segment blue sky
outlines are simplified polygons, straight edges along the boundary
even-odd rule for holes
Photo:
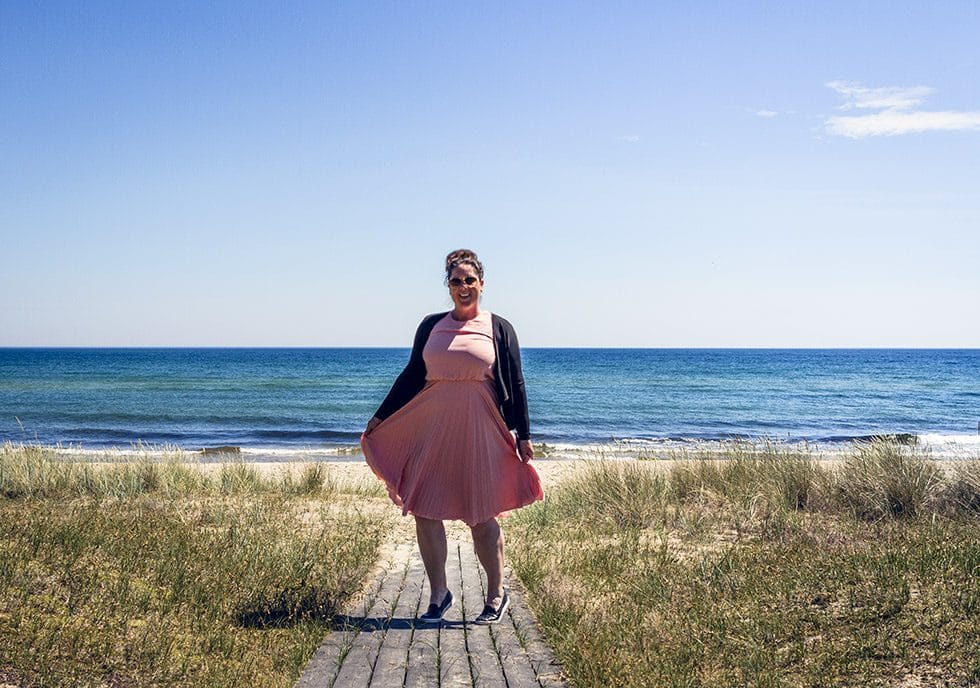
[[[407,346],[419,318],[450,305],[442,280],[442,257],[456,247],[474,248],[487,267],[485,306],[510,318],[526,346],[980,347],[980,46],[980,3],[662,3],[34,3],[0,1],[0,345],[179,346]]]

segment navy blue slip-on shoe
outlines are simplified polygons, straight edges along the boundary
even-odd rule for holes
[[[448,609],[452,607],[454,600],[451,591],[447,591],[442,603],[438,605],[434,604],[430,604],[426,612],[417,618],[424,623],[438,623],[442,621],[444,615]]]
[[[474,621],[475,624],[483,625],[494,624],[498,622],[506,611],[509,605],[509,595],[505,589],[502,601],[497,609],[489,605],[485,606],[482,612]]]

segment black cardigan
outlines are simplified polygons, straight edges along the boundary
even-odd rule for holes
[[[515,430],[518,439],[525,440],[530,438],[528,410],[518,340],[512,325],[503,318],[491,313],[495,354],[494,375],[499,410],[509,429]],[[422,353],[431,332],[437,322],[447,315],[449,311],[426,316],[417,329],[409,361],[402,373],[397,377],[390,391],[375,414],[378,419],[384,420],[407,403],[425,387],[426,369]]]

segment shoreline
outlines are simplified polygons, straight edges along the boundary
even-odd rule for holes
[[[753,438],[722,440],[671,439],[655,440],[617,440],[612,442],[583,444],[535,442],[536,462],[594,460],[630,460],[635,459],[657,461],[719,456],[736,452],[747,454],[776,451],[783,453],[803,453],[816,459],[836,460],[853,451],[856,447],[874,438],[870,437],[857,440],[834,442],[782,441],[770,438]],[[117,462],[133,460],[165,460],[174,459],[207,465],[237,461],[254,464],[289,464],[322,462],[335,464],[364,463],[364,457],[359,445],[338,445],[322,447],[302,447],[282,446],[272,447],[218,446],[191,448],[169,445],[134,444],[127,447],[118,446],[91,448],[75,445],[52,445],[7,442],[3,446],[13,448],[32,447],[51,452],[63,459],[90,462]],[[980,435],[882,435],[878,439],[895,442],[937,460],[980,460]]]

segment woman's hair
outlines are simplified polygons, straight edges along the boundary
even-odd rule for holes
[[[468,249],[458,249],[448,254],[446,258],[446,277],[447,283],[451,276],[453,269],[462,264],[467,264],[473,267],[481,281],[484,279],[484,269],[475,252]]]

